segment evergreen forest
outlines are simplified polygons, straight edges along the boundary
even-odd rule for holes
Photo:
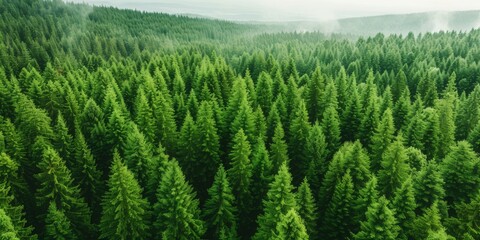
[[[163,239],[167,240],[222,239],[333,239],[439,239],[480,240],[480,30],[434,32],[363,36],[287,31],[278,26],[242,23],[69,3],[58,0],[0,0],[0,239],[116,239]]]

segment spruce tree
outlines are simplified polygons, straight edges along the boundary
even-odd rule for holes
[[[129,170],[134,174],[137,181],[140,186],[146,186],[148,179],[148,173],[152,166],[152,147],[147,141],[144,135],[139,130],[135,123],[130,124],[128,133],[126,137],[125,144],[123,147],[123,150],[125,163]]]
[[[152,143],[155,139],[155,131],[156,127],[153,115],[153,111],[151,107],[148,99],[144,92],[143,87],[138,88],[135,103],[135,115],[134,122],[138,125],[139,129],[146,137]]]
[[[319,65],[317,65],[311,76],[310,81],[308,84],[307,101],[307,105],[309,117],[311,122],[320,121],[322,118],[323,113],[322,112],[320,106],[324,93],[322,92],[325,87],[325,81]]]
[[[342,131],[342,141],[354,141],[359,131],[362,117],[362,110],[361,101],[357,90],[356,81],[352,81],[350,88],[350,95],[347,103],[346,108],[343,113],[341,127]]]
[[[391,203],[392,209],[396,209],[394,215],[398,222],[398,224],[401,229],[398,238],[403,239],[409,239],[413,237],[412,233],[413,223],[416,217],[415,211],[416,209],[415,195],[413,186],[411,178],[409,178],[403,182],[402,186],[395,191],[394,197]]]
[[[354,189],[352,179],[350,175],[350,171],[348,169],[347,171],[336,186],[331,199],[326,210],[326,211],[322,228],[321,227],[323,236],[332,239],[345,239],[349,237],[351,232],[354,228],[354,223],[353,219],[354,215]]]
[[[142,196],[142,189],[136,180],[133,174],[121,160],[119,154],[115,150],[110,176],[108,182],[108,189],[102,199],[102,214],[100,224],[101,239],[148,239],[149,234],[148,215],[149,207],[147,202]]]
[[[156,229],[163,239],[180,239],[184,240],[191,239],[200,239],[205,232],[204,223],[200,218],[199,202],[191,186],[186,181],[182,171],[176,161],[170,161],[167,166],[157,190],[157,201],[154,205],[155,220],[154,225]]]
[[[262,215],[259,215],[257,220],[258,226],[257,231],[253,237],[253,239],[268,239],[273,237],[277,234],[276,227],[276,222],[285,215],[292,209],[296,209],[296,203],[294,194],[292,193],[293,187],[291,183],[292,179],[287,166],[284,162],[280,167],[274,181],[270,184],[268,193],[263,202],[264,207]]]
[[[432,233],[444,232],[445,230],[443,225],[442,225],[440,212],[438,208],[438,204],[436,202],[426,209],[423,215],[418,217],[413,223],[414,228],[413,231],[413,235],[418,238],[423,239],[428,239],[429,236],[432,236]]]
[[[372,203],[369,207],[366,214],[366,221],[361,222],[361,226],[360,231],[352,236],[356,239],[362,240],[369,239],[375,240],[380,239],[388,239],[390,240],[397,239],[400,228],[398,227],[397,222],[394,216],[394,212],[388,206],[389,202],[386,198],[382,196],[377,201]]]
[[[318,124],[317,121],[310,129],[306,144],[306,149],[307,155],[309,162],[307,166],[306,175],[309,180],[311,186],[315,196],[318,194],[318,190],[328,169],[328,163],[326,158],[328,150],[327,148],[325,136],[322,129]]]
[[[435,202],[442,200],[445,196],[444,181],[436,163],[434,162],[429,162],[423,169],[418,172],[415,179],[414,179],[415,199],[417,203],[417,210],[423,210],[431,206]]]
[[[397,188],[401,187],[402,183],[407,179],[410,171],[408,163],[408,157],[406,153],[405,147],[403,145],[401,137],[393,143],[388,147],[383,155],[381,164],[381,168],[378,175],[379,184],[382,190],[386,197],[390,198],[393,194]]]
[[[327,157],[327,159],[330,159],[340,146],[340,141],[341,133],[340,126],[339,117],[335,108],[331,106],[325,110],[322,122],[322,127],[326,139],[327,147],[329,150]]]
[[[235,206],[235,197],[231,189],[226,173],[226,172],[221,164],[215,176],[213,184],[208,190],[209,196],[205,203],[203,214],[206,221],[207,229],[205,237],[209,238],[220,239],[221,233],[225,234],[230,237],[236,237],[237,220],[237,210]]]
[[[195,139],[196,145],[194,158],[189,160],[191,166],[194,170],[194,174],[190,177],[195,188],[199,194],[200,199],[202,200],[206,199],[207,192],[206,191],[208,187],[212,184],[214,175],[220,163],[220,153],[219,136],[218,136],[216,124],[210,102],[202,101],[198,114],[196,125]]]
[[[381,161],[383,154],[389,145],[393,142],[394,138],[395,129],[391,110],[388,108],[384,113],[381,120],[376,128],[373,137],[372,135],[370,150],[371,148],[371,158],[372,172],[376,172],[380,169]]]
[[[273,172],[278,172],[279,167],[285,163],[288,167],[289,162],[288,153],[288,147],[284,139],[284,131],[281,123],[278,123],[275,129],[275,133],[272,140],[272,144],[270,146],[270,156],[273,166]]]
[[[230,154],[231,164],[231,168],[227,170],[233,192],[236,197],[236,206],[238,207],[240,220],[239,225],[239,232],[250,232],[254,230],[250,228],[252,220],[250,214],[251,204],[251,191],[250,191],[252,176],[252,164],[250,160],[251,149],[247,138],[242,129],[240,129],[233,140],[233,147]]]
[[[271,239],[286,240],[309,240],[309,234],[307,234],[307,230],[302,219],[293,208],[289,212],[277,221],[276,230],[277,234]]]
[[[269,112],[273,101],[273,92],[272,94],[273,88],[272,90],[273,82],[271,76],[266,72],[262,71],[259,76],[255,87],[256,91],[256,105],[260,106],[261,108],[264,112]]]
[[[49,206],[47,215],[45,221],[46,228],[45,235],[45,239],[63,240],[67,240],[72,239],[72,240],[79,239],[75,233],[72,228],[70,220],[66,217],[64,212],[56,207],[54,202],[51,202]]]
[[[104,191],[103,187],[104,187],[101,181],[102,177],[102,173],[97,169],[96,163],[90,150],[80,129],[78,127],[76,131],[73,148],[74,163],[72,163],[72,175],[76,183],[79,185],[81,193],[92,210],[93,215],[95,220],[97,220],[100,212],[99,206],[100,198]]]
[[[295,182],[300,182],[302,177],[305,176],[308,166],[309,160],[306,147],[309,133],[310,127],[308,120],[308,115],[306,110],[305,105],[303,100],[301,100],[296,109],[290,127],[289,149],[289,153],[292,160],[290,165],[292,174]]]
[[[165,149],[160,142],[154,153],[149,171],[147,173],[148,178],[146,186],[142,186],[144,190],[144,195],[146,195],[148,200],[153,204],[156,200],[156,191],[163,175],[165,171],[170,158],[165,152]]]
[[[259,140],[252,155],[252,168],[251,193],[252,202],[252,211],[251,209],[252,216],[257,216],[261,213],[262,207],[262,201],[267,193],[269,184],[272,182],[274,175],[273,169],[273,165],[269,157],[269,155],[264,142],[261,140]]]
[[[72,151],[73,153],[72,147],[73,137],[69,134],[69,130],[67,126],[61,113],[59,112],[57,117],[57,121],[53,129],[55,133],[54,136],[52,143],[56,150],[59,154],[62,159],[66,160],[69,167],[71,168],[72,164],[71,165],[70,160],[72,157]]]
[[[153,96],[152,104],[152,108],[156,125],[156,141],[160,141],[165,147],[168,154],[170,155],[175,153],[176,145],[177,129],[175,119],[175,113],[172,105],[172,101],[170,96],[158,91],[156,95]]]
[[[297,208],[298,214],[301,218],[307,230],[308,235],[313,239],[316,239],[317,235],[317,212],[315,200],[311,191],[310,186],[306,177],[298,188],[296,195]]]
[[[43,214],[46,214],[50,202],[54,201],[58,209],[64,210],[65,214],[72,224],[72,226],[78,236],[81,236],[87,238],[94,236],[94,234],[91,223],[91,213],[84,199],[80,194],[80,189],[73,182],[70,171],[65,165],[64,160],[60,158],[57,152],[49,146],[43,152],[41,162],[38,163],[39,173],[35,175],[40,185],[36,192],[37,205],[39,206]]]
[[[439,158],[443,158],[447,155],[451,148],[455,143],[455,111],[454,100],[443,99],[436,101],[436,108],[438,113],[439,125],[439,132],[438,151],[437,153]]]
[[[23,206],[15,203],[19,199],[16,199],[12,193],[11,189],[7,184],[7,182],[0,182],[0,209],[3,209],[10,219],[12,223],[16,233],[19,239],[37,239],[37,236],[33,232],[33,227],[27,225],[26,217]]]
[[[379,196],[379,193],[377,189],[378,188],[377,183],[377,178],[373,176],[358,193],[358,197],[355,200],[354,208],[355,212],[355,221],[358,223],[362,222],[366,220],[366,213],[368,209],[369,206],[375,202],[376,202]]]
[[[12,223],[10,217],[6,214],[4,210],[0,208],[0,239],[11,240],[19,240],[19,239]]]
[[[432,108],[426,108],[423,112],[423,121],[425,122],[424,137],[422,141],[423,143],[423,147],[422,151],[429,159],[433,159],[437,157],[440,145],[440,140],[441,135],[440,130],[440,122],[438,114],[436,110]]]
[[[479,159],[469,143],[465,141],[459,141],[457,144],[446,157],[441,164],[441,172],[445,183],[444,187],[446,195],[446,200],[451,203],[468,200],[472,194],[475,194],[478,189],[480,182],[480,178],[477,173],[479,164]]]

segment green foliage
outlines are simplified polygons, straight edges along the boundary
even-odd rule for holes
[[[273,166],[273,172],[277,172],[281,165],[284,164],[289,164],[288,151],[287,147],[288,147],[284,139],[284,131],[281,123],[278,123],[275,129],[275,133],[272,140],[272,144],[270,146],[270,153],[271,159]]]
[[[402,186],[396,190],[395,195],[391,203],[392,209],[395,209],[395,216],[402,231],[400,231],[398,238],[403,239],[408,239],[415,236],[412,233],[413,223],[416,217],[415,211],[416,209],[415,195],[413,185],[410,178],[403,182]]]
[[[154,225],[163,239],[200,239],[205,231],[204,223],[200,218],[199,201],[195,198],[195,194],[191,186],[186,182],[185,177],[182,172],[176,161],[170,161],[167,166],[157,190],[157,201],[154,205],[155,222]]]
[[[393,142],[394,138],[395,129],[391,110],[388,108],[383,114],[382,118],[377,127],[371,141],[372,145],[370,147],[372,153],[371,157],[372,163],[372,169],[375,173],[380,169],[381,161],[383,154],[390,144]]]
[[[237,217],[237,210],[235,206],[235,198],[233,194],[225,171],[221,164],[215,176],[213,184],[208,191],[209,197],[205,203],[203,214],[207,225],[207,229],[206,237],[219,239],[222,233],[232,237],[236,237]]]
[[[352,179],[350,175],[350,171],[347,171],[340,181],[336,186],[330,202],[326,210],[323,227],[323,235],[329,238],[334,239],[344,239],[349,237],[352,230],[353,230],[354,226],[353,215],[354,217],[354,191]]]
[[[354,235],[355,239],[397,239],[398,234],[400,229],[396,224],[396,220],[394,216],[394,212],[388,206],[389,202],[386,198],[382,196],[377,201],[372,203],[368,208],[366,215],[366,220],[361,223],[361,227],[359,232]]]
[[[57,209],[54,202],[51,202],[49,206],[47,215],[45,221],[46,227],[45,238],[59,240],[78,239],[77,235],[73,232],[71,224],[69,220],[65,215],[65,214],[61,209]]]
[[[298,214],[302,220],[307,230],[308,235],[315,239],[317,235],[317,225],[316,204],[311,189],[310,191],[310,186],[306,178],[305,178],[301,184],[298,188],[296,195],[296,200],[297,204]]]
[[[401,187],[402,183],[407,179],[410,171],[408,163],[408,158],[405,147],[403,146],[402,139],[400,138],[393,143],[388,147],[383,155],[381,164],[381,168],[378,175],[379,184],[383,192],[386,196],[390,198],[394,193],[396,189]]]
[[[475,194],[478,189],[480,182],[480,178],[477,172],[478,171],[479,159],[469,143],[465,141],[457,142],[457,146],[453,147],[451,152],[447,155],[441,164],[441,172],[445,183],[444,187],[446,195],[446,200],[450,202],[456,202],[469,199],[472,194]]]
[[[0,209],[0,237],[1,239],[10,240],[17,240],[19,239],[16,233],[13,225],[10,218],[5,212],[3,209]]]
[[[293,187],[291,184],[292,179],[287,166],[284,162],[280,167],[274,181],[270,185],[266,197],[263,201],[263,213],[257,218],[258,227],[253,239],[268,239],[273,237],[277,234],[276,225],[278,220],[283,218],[290,210],[297,208],[294,194],[292,193]]]
[[[292,209],[279,220],[276,227],[277,235],[271,239],[294,240],[308,240],[309,238],[306,228],[303,223],[302,218],[296,213],[294,209]]]
[[[102,199],[102,217],[100,223],[100,238],[105,239],[147,239],[149,235],[149,226],[148,222],[149,206],[146,200],[142,196],[142,190],[135,178],[134,175],[121,160],[118,152],[114,152],[114,157],[111,169],[111,173],[108,182],[108,189]]]
[[[42,155],[42,160],[37,164],[40,171],[35,177],[39,182],[41,186],[37,189],[36,196],[37,204],[45,215],[49,205],[52,200],[56,205],[56,207],[65,211],[65,214],[72,224],[73,229],[75,230],[78,236],[83,236],[87,238],[92,235],[91,214],[90,210],[84,199],[80,196],[80,189],[73,182],[70,171],[65,165],[64,160],[60,158],[57,152],[52,148],[47,146]]]

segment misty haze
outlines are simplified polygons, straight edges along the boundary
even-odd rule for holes
[[[83,240],[101,239],[222,240],[377,240],[455,240],[480,240],[480,2],[463,0],[350,1],[346,0],[138,0],[0,0],[0,240],[54,239]]]

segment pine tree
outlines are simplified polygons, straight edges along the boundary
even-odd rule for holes
[[[310,160],[307,166],[307,170],[306,175],[312,187],[315,197],[318,193],[318,190],[328,169],[328,163],[326,158],[328,150],[326,144],[326,140],[322,128],[318,125],[317,121],[310,129],[306,144],[307,156]]]
[[[312,74],[310,82],[308,83],[307,104],[308,111],[311,122],[320,121],[322,118],[323,113],[321,111],[320,104],[323,97],[323,93],[322,92],[325,87],[325,82],[319,65],[318,64]]]
[[[432,159],[437,157],[440,145],[440,124],[439,117],[436,110],[432,108],[426,108],[423,112],[423,117],[425,124],[423,143],[423,147],[422,151],[428,158]]]
[[[350,175],[350,171],[347,171],[336,186],[334,192],[326,210],[323,225],[322,232],[325,237],[332,239],[345,239],[349,237],[351,232],[354,228],[354,223],[353,218],[354,214],[353,203],[354,191],[352,179]]]
[[[293,187],[291,184],[292,179],[287,166],[284,162],[280,167],[274,181],[270,184],[268,193],[263,202],[264,207],[262,215],[259,215],[257,220],[258,226],[257,231],[253,237],[253,239],[268,239],[274,237],[276,233],[277,235],[276,226],[277,221],[285,215],[292,209],[296,209],[296,203],[294,194],[292,193]]]
[[[440,231],[440,232],[445,230],[442,224],[441,220],[441,216],[436,201],[432,206],[426,209],[424,214],[416,219],[413,223],[414,228],[413,235],[417,238],[423,239],[427,239],[432,233],[436,233]]]
[[[294,209],[290,209],[286,215],[282,216],[283,217],[277,221],[276,230],[277,234],[271,239],[286,240],[309,240],[309,234],[307,234],[307,230],[303,222],[301,217],[296,212]]]
[[[421,114],[414,114],[411,118],[405,130],[405,144],[408,146],[414,147],[420,150],[424,148],[423,145],[423,139],[426,138],[425,135],[426,123],[424,122]]]
[[[178,145],[179,146],[177,155],[179,164],[186,174],[187,178],[193,177],[196,170],[191,164],[192,159],[195,159],[196,153],[196,146],[192,143],[197,139],[195,139],[197,131],[195,123],[192,117],[188,111],[187,113],[180,131]]]
[[[242,129],[240,129],[233,140],[233,147],[230,154],[231,164],[231,168],[227,171],[233,191],[236,197],[236,205],[239,211],[239,228],[240,232],[251,232],[251,221],[249,212],[251,208],[251,193],[250,191],[252,175],[252,164],[250,160],[251,149],[247,138]]]
[[[146,186],[148,179],[148,172],[150,171],[152,163],[152,154],[151,150],[152,148],[146,139],[144,135],[139,130],[135,123],[130,124],[128,133],[126,137],[125,144],[123,147],[124,151],[124,157],[125,163],[129,170],[134,174],[137,181],[140,186]]]
[[[168,164],[157,190],[157,201],[154,206],[155,220],[154,225],[163,238],[161,239],[200,239],[205,232],[204,223],[200,218],[199,201],[195,198],[195,194],[191,186],[186,182],[185,177],[182,172],[176,161],[171,161]]]
[[[327,154],[327,159],[330,159],[340,146],[340,140],[341,134],[339,118],[337,112],[334,107],[330,106],[325,110],[322,122],[322,129],[323,129],[327,144],[327,149],[329,149],[328,156]]]
[[[440,99],[442,100],[437,100],[436,104],[436,108],[438,113],[439,125],[438,155],[439,158],[443,158],[447,155],[451,148],[455,143],[455,125],[454,100],[450,100]]]
[[[175,119],[175,113],[172,105],[172,101],[170,96],[158,91],[156,95],[153,97],[152,104],[152,108],[156,125],[156,132],[157,138],[156,140],[161,142],[165,147],[168,154],[170,155],[175,153],[176,145],[177,129]]]
[[[269,155],[264,142],[261,140],[259,140],[255,149],[252,156],[252,169],[251,192],[256,194],[251,194],[252,210],[251,209],[252,216],[257,216],[261,213],[262,207],[262,201],[266,195],[269,185],[272,181],[274,176],[273,165],[269,157]]]
[[[69,167],[71,168],[72,165],[69,160],[72,158],[72,151],[73,153],[72,146],[73,138],[69,133],[69,131],[61,113],[59,112],[57,117],[57,121],[53,129],[55,133],[54,136],[52,143],[56,150],[59,154],[62,159],[66,160]]]
[[[370,97],[366,97],[366,101],[365,99],[363,105],[364,110],[358,134],[358,138],[364,146],[370,146],[373,133],[375,132],[375,128],[378,127],[380,110],[377,101],[376,93]],[[366,95],[367,90],[363,93]],[[371,90],[375,93],[377,91]],[[375,89],[375,86],[371,87]]]
[[[165,147],[164,149],[160,142],[154,153],[149,171],[147,173],[148,178],[146,186],[142,186],[144,189],[144,195],[146,195],[148,200],[153,204],[156,200],[156,192],[159,184],[168,164],[170,156],[165,153]]]
[[[468,200],[471,195],[475,194],[478,189],[480,182],[480,178],[477,173],[479,164],[479,159],[469,143],[465,141],[459,141],[457,144],[446,157],[441,164],[441,168],[440,169],[445,183],[444,187],[446,195],[446,200],[451,203]]]
[[[306,110],[305,105],[303,100],[301,100],[297,107],[293,117],[290,127],[289,152],[292,160],[290,165],[292,174],[295,182],[300,182],[302,177],[305,176],[307,169],[309,161],[306,148],[310,127],[308,120],[308,115]]]
[[[77,127],[74,142],[74,150],[73,154],[75,163],[72,163],[72,175],[76,183],[79,185],[81,193],[92,210],[93,215],[95,220],[99,217],[98,213],[100,212],[99,206],[100,198],[103,193],[103,185],[101,181],[102,177],[102,173],[97,169],[96,163],[90,150],[80,129]]]
[[[397,74],[393,82],[392,83],[392,91],[393,101],[396,102],[397,102],[405,90],[407,86],[407,78],[402,68]]]
[[[376,128],[371,140],[371,144],[370,148],[372,153],[371,156],[372,163],[372,168],[373,172],[377,172],[380,169],[381,161],[383,154],[390,144],[393,142],[394,138],[395,129],[391,110],[388,108],[384,113],[381,120]]]
[[[370,206],[375,202],[376,202],[379,197],[379,193],[377,189],[378,188],[377,183],[377,178],[373,176],[365,185],[359,192],[358,195],[357,199],[355,199],[354,209],[355,211],[355,222],[359,223],[365,221],[366,219],[366,213],[368,209],[369,205]]]
[[[307,230],[308,235],[314,240],[317,236],[317,214],[316,205],[311,189],[306,177],[298,188],[296,195],[296,200],[297,204],[298,214],[301,218]]]
[[[404,129],[408,117],[411,113],[411,108],[410,93],[408,89],[409,88],[405,88],[402,93],[399,99],[395,103],[393,110],[394,121],[395,123],[395,127],[397,130]],[[395,96],[394,94],[394,98],[395,100]]]
[[[191,166],[194,170],[194,174],[190,176],[195,188],[199,194],[200,199],[205,200],[207,194],[206,190],[212,183],[215,172],[220,162],[219,152],[220,148],[216,124],[211,107],[211,103],[205,101],[201,103],[196,124],[195,142],[198,143],[195,149],[194,161],[189,160]]]
[[[444,183],[443,179],[438,169],[437,164],[433,162],[429,162],[425,168],[418,173],[414,182],[415,193],[415,197],[417,202],[417,209],[425,209],[431,206],[435,202],[442,200],[445,196],[445,192],[443,187]]]
[[[135,122],[138,126],[140,131],[144,134],[149,141],[152,142],[155,140],[155,123],[153,115],[153,111],[151,107],[148,99],[144,92],[143,87],[138,88],[135,103]]]
[[[272,90],[273,82],[271,77],[267,72],[263,71],[262,71],[259,76],[255,87],[256,89],[256,105],[260,106],[263,111],[265,112],[269,112],[273,101],[273,92],[272,94],[273,88]]]
[[[205,203],[203,214],[207,225],[207,232],[205,237],[209,238],[220,239],[220,235],[222,232],[228,236],[234,237],[238,234],[236,233],[237,221],[237,210],[235,206],[235,197],[232,192],[226,173],[222,165],[220,165],[215,177],[213,185],[208,189],[209,197]]]
[[[45,221],[46,228],[45,235],[45,239],[63,240],[67,240],[71,239],[73,240],[78,239],[77,235],[73,232],[70,220],[66,217],[64,212],[56,207],[54,202],[51,202],[49,206],[47,215]]]
[[[133,174],[125,165],[120,158],[119,154],[115,150],[110,176],[108,182],[108,190],[102,198],[102,215],[100,225],[100,238],[107,239],[148,239],[149,234],[148,219],[148,203],[142,196],[142,189],[136,180]]]
[[[360,231],[352,236],[356,239],[363,239],[361,240],[370,239],[392,239],[390,240],[397,239],[399,231],[396,220],[394,216],[394,212],[388,207],[389,201],[383,196],[378,199],[378,201],[371,204],[368,209],[366,215],[366,221],[361,222],[361,226]]]
[[[405,148],[403,145],[401,138],[399,138],[387,148],[383,156],[381,164],[381,168],[378,175],[379,184],[382,190],[386,197],[390,198],[393,194],[397,188],[401,187],[402,183],[407,179],[410,171],[408,163],[407,164],[408,159]]]
[[[342,141],[354,141],[358,133],[360,127],[362,116],[361,110],[362,111],[361,101],[357,89],[356,83],[354,80],[351,84],[349,92],[350,94],[347,104],[342,117],[342,122],[341,126],[342,132]]]
[[[416,205],[413,185],[411,179],[409,178],[404,181],[401,187],[396,190],[395,195],[391,203],[392,207],[395,211],[394,215],[398,222],[398,224],[401,229],[398,238],[403,239],[409,239],[413,237],[412,233],[413,223],[416,217],[415,213]]]
[[[17,200],[11,192],[11,188],[7,184],[7,182],[0,182],[0,209],[3,209],[10,219],[12,223],[16,233],[19,239],[37,239],[37,236],[33,232],[33,227],[27,225],[26,217],[23,206],[15,203]]]
[[[284,163],[288,165],[289,164],[288,151],[288,147],[284,139],[284,133],[283,128],[281,123],[278,123],[275,129],[275,133],[272,140],[272,144],[270,146],[270,155],[273,166],[273,172],[278,172],[279,167]]]
[[[19,240],[19,239],[9,216],[7,215],[3,209],[0,209],[0,239],[11,240]]]

